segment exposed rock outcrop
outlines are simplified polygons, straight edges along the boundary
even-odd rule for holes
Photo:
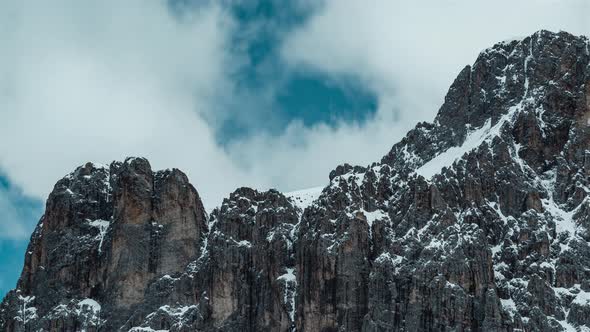
[[[341,165],[329,174],[330,182],[313,201],[292,195],[239,188],[207,217],[197,193],[179,170],[153,172],[145,159],[135,158],[113,163],[109,168],[87,164],[58,182],[48,200],[46,211],[33,235],[18,288],[7,295],[0,308],[0,327],[7,331],[114,331],[519,331],[590,331],[590,113],[590,55],[588,39],[564,33],[541,31],[521,40],[500,43],[482,52],[474,64],[463,69],[452,85],[433,123],[419,123],[379,162],[366,167]]]
[[[180,170],[153,172],[147,160],[140,158],[129,158],[124,163],[114,162],[109,168],[89,163],[80,167],[57,183],[46,204],[46,210],[32,236],[23,271],[16,290],[8,294],[2,306],[5,330],[21,330],[25,324],[29,330],[54,330],[59,331],[92,330],[99,326],[114,329],[122,325],[138,305],[146,301],[145,290],[154,277],[182,271],[200,253],[203,235],[207,233],[206,215],[198,194]],[[33,298],[28,313],[22,313],[22,298]]]

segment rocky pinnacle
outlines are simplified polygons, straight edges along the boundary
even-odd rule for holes
[[[465,67],[453,82],[433,123],[419,123],[379,161],[367,166],[338,165],[329,175],[329,184],[322,189],[290,193],[239,188],[207,215],[196,190],[180,170],[153,171],[145,158],[130,158],[104,167],[89,162],[58,181],[48,198],[45,213],[32,234],[19,284],[4,299],[0,307],[0,330],[5,331],[368,331],[590,331],[590,47],[588,39],[561,32],[540,31],[524,39],[499,43],[481,52],[473,65]]]

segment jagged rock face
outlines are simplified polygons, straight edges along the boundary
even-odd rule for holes
[[[207,230],[204,208],[196,191],[189,183],[186,175],[177,170],[152,173],[149,163],[144,159],[135,159],[131,162],[126,162],[120,165],[116,163],[111,166],[113,176],[114,208],[111,250],[106,273],[109,277],[106,287],[115,295],[114,301],[120,306],[129,307],[142,302],[144,298],[144,291],[149,281],[156,276],[182,271],[187,264],[199,254],[203,235]]]
[[[207,232],[205,212],[196,190],[190,185],[186,176],[177,169],[153,173],[146,159],[134,158],[121,163],[115,162],[108,168],[88,163],[58,182],[48,199],[45,213],[34,232],[25,260],[25,266],[16,290],[8,294],[3,304],[4,329],[9,331],[22,329],[24,321],[28,330],[51,330],[56,331],[97,330],[98,325],[110,330],[123,324],[135,307],[145,301],[145,291],[150,281],[161,274],[179,272],[200,253],[202,235]],[[36,310],[18,313],[19,303],[34,297],[28,305]]]
[[[518,329],[533,331],[557,331],[586,324],[582,313],[589,305],[587,223],[590,207],[587,166],[590,153],[589,93],[590,75],[588,41],[565,33],[555,34],[543,31],[520,41],[499,44],[483,52],[473,66],[466,67],[454,82],[433,124],[419,124],[378,163],[365,170],[337,170],[320,198],[303,216],[298,253],[298,281],[305,290],[298,293],[298,327],[303,330],[459,330],[508,331]]]
[[[180,171],[152,172],[144,158],[112,163],[109,169],[87,164],[59,182],[48,199],[46,212],[33,235],[20,282],[0,306],[0,326],[3,330],[102,331],[468,331],[590,331],[590,62],[589,44],[587,38],[541,31],[522,40],[500,43],[482,52],[474,64],[463,69],[453,83],[434,122],[417,124],[382,160],[367,167],[341,165],[329,174],[330,184],[310,203],[311,192],[301,196],[239,188],[206,218],[197,193]]]
[[[291,325],[288,314],[295,308],[287,308],[283,299],[291,295],[285,293],[294,291],[287,289],[294,277],[291,272],[294,266],[293,253],[293,231],[298,220],[296,211],[282,194],[272,191],[262,194],[247,188],[242,188],[231,195],[229,200],[225,201],[219,210],[215,210],[212,214],[216,235],[211,237],[210,268],[214,282],[209,292],[212,320],[221,326],[226,325],[228,320],[244,329],[252,328],[257,331],[288,331]]]
[[[153,329],[163,329],[177,331],[290,331],[294,322],[296,280],[293,272],[295,265],[294,250],[295,232],[301,210],[296,207],[283,195],[276,191],[261,192],[248,188],[240,188],[230,195],[221,206],[212,212],[209,221],[210,230],[204,243],[202,253],[180,274],[161,277],[152,284],[146,296],[150,301],[122,329],[139,331]]]

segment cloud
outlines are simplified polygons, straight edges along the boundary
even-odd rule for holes
[[[327,1],[306,24],[296,31],[285,41],[282,54],[292,66],[301,66],[332,73],[344,73],[357,75],[362,78],[385,99],[393,98],[401,113],[401,120],[428,120],[433,117],[453,79],[464,66],[473,62],[480,51],[502,40],[529,35],[540,29],[563,30],[578,34],[589,34],[590,24],[585,17],[590,8],[590,3],[583,0],[551,0],[529,1],[520,0],[480,1],[399,1],[377,0],[368,4],[353,0]],[[385,113],[391,110],[382,108]]]
[[[225,12],[212,1],[179,18],[173,16],[163,1],[110,1],[95,2],[60,1],[49,3],[27,2],[3,2],[0,6],[0,34],[4,42],[0,49],[0,107],[2,111],[0,123],[0,163],[12,180],[29,194],[44,198],[59,178],[70,169],[89,160],[107,163],[115,159],[119,160],[128,155],[148,156],[155,168],[177,167],[185,170],[210,205],[228,192],[244,177],[214,140],[212,130],[203,119],[216,111],[215,100],[218,94],[227,84],[225,70],[227,63],[225,49],[232,22]]]
[[[558,1],[554,0],[526,1],[503,0],[491,2],[469,1],[397,1],[379,0],[369,3],[353,0],[325,1],[307,22],[290,33],[283,42],[281,55],[293,70],[317,71],[333,75],[354,75],[379,95],[379,105],[376,117],[362,126],[344,123],[334,126],[317,125],[309,128],[294,122],[281,137],[270,138],[264,135],[232,145],[230,151],[237,160],[248,165],[255,173],[266,172],[273,183],[284,189],[293,189],[327,182],[327,173],[339,163],[346,162],[366,165],[381,158],[391,146],[419,121],[431,121],[442,103],[448,87],[463,67],[474,62],[480,51],[502,40],[529,35],[540,29],[566,30],[576,34],[589,34],[590,26],[585,15],[590,9],[590,3],[586,1]]]
[[[291,72],[319,72],[336,77],[355,77],[379,95],[379,109],[373,118],[361,124],[342,122],[308,127],[295,119],[280,135],[259,132],[222,146],[214,138],[227,117],[242,117],[252,123],[273,120],[274,82],[264,82],[269,91],[241,90],[234,81],[237,67],[250,65],[238,45],[233,45],[238,27],[223,2],[205,2],[181,15],[171,13],[165,1],[143,1],[139,0],[86,2],[59,0],[50,3],[26,1],[0,3],[0,147],[0,164],[13,182],[35,197],[44,198],[58,179],[74,167],[89,160],[106,163],[130,155],[147,156],[155,169],[177,167],[185,171],[210,209],[231,191],[241,185],[288,190],[325,184],[330,170],[342,162],[366,165],[377,160],[418,121],[432,119],[451,81],[464,65],[472,63],[480,50],[500,40],[529,34],[541,28],[586,33],[590,30],[584,14],[590,9],[585,1],[498,1],[491,3],[468,1],[425,1],[407,2],[376,0],[370,4],[352,0],[327,1],[318,6],[307,0],[301,2],[306,10],[314,8],[314,14],[299,26],[293,26],[277,35],[282,48],[272,63],[290,68],[272,79],[282,80]],[[264,108],[251,118],[249,111]],[[241,36],[255,38],[246,31]],[[0,206],[0,210],[10,211],[10,207]]]
[[[230,144],[228,150],[236,164],[241,165],[252,174],[264,174],[266,179],[265,183],[270,183],[275,187],[285,191],[323,185],[327,185],[329,172],[339,164],[345,163],[365,165],[378,160],[389,150],[394,142],[410,128],[410,124],[395,121],[397,112],[378,114],[369,121],[363,124],[342,122],[329,125],[323,124],[306,127],[299,121],[293,121],[279,137],[272,137],[267,134],[263,134]],[[382,106],[388,105],[394,107],[386,100],[380,100]]]

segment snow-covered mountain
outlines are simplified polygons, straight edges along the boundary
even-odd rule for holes
[[[180,170],[152,171],[147,159],[133,158],[104,167],[90,163],[80,167],[57,183],[47,202],[46,211],[32,236],[22,275],[15,290],[7,295],[0,308],[0,326],[3,331],[159,331],[590,331],[590,56],[588,39],[561,32],[540,31],[524,39],[499,43],[481,53],[473,65],[465,67],[454,81],[433,123],[419,123],[381,161],[365,167],[342,164],[330,173],[328,186],[285,194],[272,190],[265,192],[240,187],[208,215],[204,210],[197,192]]]

